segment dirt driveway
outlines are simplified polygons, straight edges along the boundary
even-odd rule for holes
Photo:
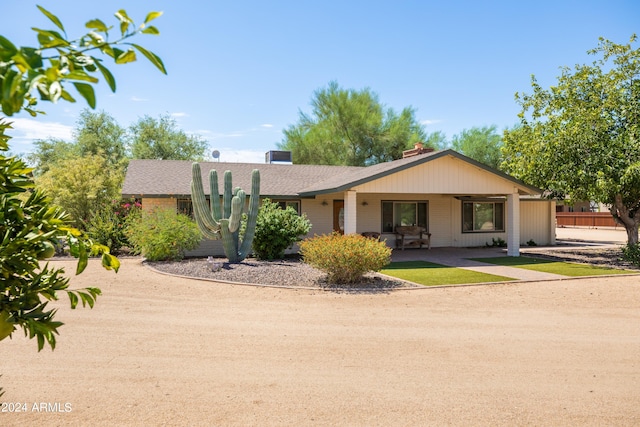
[[[138,259],[124,260],[120,274],[105,272],[93,262],[86,273],[72,279],[72,287],[101,286],[103,293],[94,309],[69,310],[65,296],[58,318],[64,322],[56,351],[37,352],[36,342],[17,335],[0,343],[0,385],[6,390],[1,410],[25,408],[26,412],[0,412],[0,425],[80,425],[363,425],[603,425],[631,426],[640,424],[640,276],[400,291],[389,294],[347,294],[227,285],[158,275],[142,267]],[[73,271],[73,263],[58,262]]]

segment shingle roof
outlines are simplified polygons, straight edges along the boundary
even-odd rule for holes
[[[510,176],[467,157],[452,150],[441,150],[389,162],[363,167],[315,165],[297,165],[205,162],[200,163],[205,193],[210,195],[208,174],[211,169],[218,170],[219,190],[222,194],[224,170],[232,171],[233,187],[240,187],[250,194],[251,187],[251,174],[254,169],[259,169],[261,178],[260,195],[267,197],[310,197],[321,194],[343,191],[360,184],[387,176],[394,173],[446,156],[453,156],[502,177],[527,190],[532,194],[542,191]],[[191,168],[192,162],[171,160],[130,160],[123,187],[123,196],[190,196]]]
[[[283,197],[298,196],[301,190],[325,179],[364,168],[343,166],[234,163],[214,162],[200,162],[205,194],[210,194],[208,174],[211,169],[218,170],[219,191],[223,192],[223,175],[226,170],[232,171],[233,187],[240,187],[249,194],[251,189],[251,174],[254,169],[259,169],[261,178],[260,195],[268,197],[279,196]],[[124,197],[132,196],[153,195],[190,196],[191,170],[192,161],[167,160],[130,160],[122,191]]]

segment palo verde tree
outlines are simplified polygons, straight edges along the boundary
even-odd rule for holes
[[[38,351],[44,347],[45,340],[54,350],[58,328],[63,324],[55,319],[56,310],[47,309],[48,301],[57,299],[57,291],[66,292],[74,309],[80,301],[92,307],[100,291],[97,287],[71,291],[63,269],[50,267],[40,263],[54,254],[54,244],[61,238],[65,238],[70,246],[70,252],[79,259],[75,274],[81,273],[85,269],[90,254],[101,254],[103,267],[118,271],[119,261],[103,246],[95,244],[81,232],[70,226],[70,217],[52,202],[46,194],[34,187],[31,171],[21,159],[7,156],[10,124],[6,119],[0,118],[0,332],[0,340],[10,336],[18,328],[22,328],[26,336],[37,339]],[[92,56],[90,52],[99,51],[119,64],[136,61],[136,51],[141,53],[164,73],[164,66],[157,56],[138,45],[126,41],[139,33],[159,34],[155,27],[146,24],[160,15],[159,11],[149,13],[142,25],[136,26],[123,9],[116,13],[120,38],[109,42],[111,28],[97,18],[87,22],[88,33],[75,40],[69,39],[59,18],[40,6],[40,11],[56,26],[55,30],[33,29],[37,32],[38,47],[17,47],[5,37],[0,36],[0,104],[5,115],[10,117],[23,109],[36,117],[38,100],[55,102],[61,99],[71,102],[76,101],[66,89],[69,82],[93,109],[96,101],[93,86],[99,80],[94,74],[99,73],[114,91],[116,87],[115,80],[100,58]]]
[[[284,130],[284,139],[277,145],[282,149],[292,151],[294,162],[302,164],[319,164],[363,166],[402,158],[402,151],[413,147],[413,143],[424,141],[426,136],[423,126],[415,119],[415,111],[410,107],[404,108],[399,114],[390,108],[385,108],[380,102],[377,95],[368,88],[359,91],[342,89],[334,80],[327,87],[316,91],[312,100],[312,114],[299,113],[299,122]]]
[[[640,49],[631,47],[638,39],[634,34],[628,44],[623,45],[601,38],[597,47],[588,53],[600,56],[591,64],[577,66],[573,69],[563,68],[556,84],[548,89],[542,88],[533,77],[531,94],[516,94],[516,100],[522,107],[519,126],[505,133],[503,153],[505,170],[517,177],[548,191],[550,195],[558,197],[570,196],[574,200],[589,200],[609,205],[614,220],[625,227],[630,245],[638,243],[638,227],[640,223]]]
[[[167,114],[156,119],[146,115],[130,126],[131,140],[131,156],[135,159],[180,160],[203,161],[208,142],[198,135],[191,135],[178,128],[175,119]]]
[[[469,129],[465,129],[459,134],[453,137],[452,142],[453,149],[465,155],[486,165],[496,169],[500,168],[501,158],[502,136],[497,133],[496,126],[492,126],[474,127]]]

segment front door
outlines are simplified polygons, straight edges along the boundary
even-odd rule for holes
[[[339,234],[344,234],[344,200],[333,200],[333,231],[341,233]]]

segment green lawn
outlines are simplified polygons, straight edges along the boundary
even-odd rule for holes
[[[519,268],[574,277],[620,274],[630,274],[637,273],[636,271],[615,269],[575,263],[555,261],[521,256],[518,257],[475,258],[471,260],[499,265]]]
[[[426,286],[450,285],[510,281],[516,280],[512,278],[494,275],[441,265],[424,261],[409,261],[405,262],[394,262],[379,272],[387,275]]]

